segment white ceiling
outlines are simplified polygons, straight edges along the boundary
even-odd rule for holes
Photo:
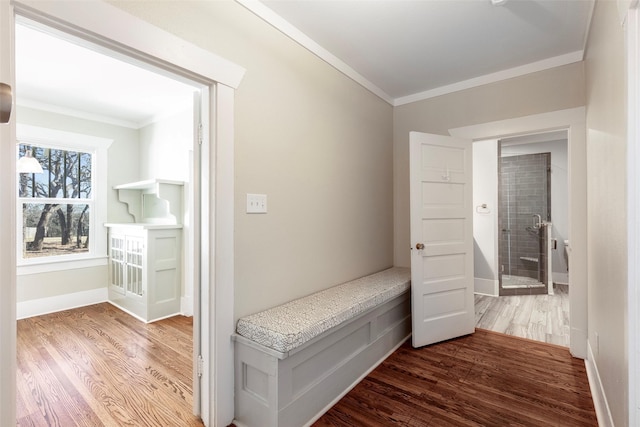
[[[490,0],[265,0],[237,0],[242,4],[284,31],[289,30],[289,35],[304,42],[306,36],[357,73],[373,86],[373,91],[396,105],[445,93],[458,89],[582,60],[594,0],[509,0],[499,6],[494,6]],[[283,17],[286,23],[278,22]]]
[[[19,23],[16,27],[16,100],[18,104],[134,128],[139,128],[161,117],[192,107],[194,87],[136,65],[97,52],[88,47],[79,45],[80,41],[71,42]]]
[[[535,71],[582,60],[594,0],[508,0],[503,5],[493,6],[489,0],[236,0],[355,80],[394,106]],[[190,106],[194,87],[92,50],[76,40],[65,40],[34,28],[27,22],[16,27],[16,100],[19,105],[33,106],[136,128],[151,122],[155,118]]]

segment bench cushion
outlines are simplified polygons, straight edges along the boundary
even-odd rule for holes
[[[258,313],[238,319],[237,333],[262,345],[283,353],[290,351],[335,326],[357,316],[371,308],[390,300],[408,290],[410,286],[410,269],[401,267],[392,268],[342,284]]]

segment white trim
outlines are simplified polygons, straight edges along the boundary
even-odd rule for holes
[[[499,282],[498,280],[478,278],[474,278],[474,294],[490,296],[497,297],[499,296]]]
[[[398,106],[431,98],[520,76],[527,74],[582,61],[584,56],[584,49],[565,54],[490,74],[485,75],[448,85],[435,88],[415,94],[394,98],[330,52],[272,10],[259,0],[235,0],[240,4],[284,34],[362,86],[393,106]],[[585,36],[585,46],[588,33]]]
[[[35,109],[42,111],[74,117],[85,120],[95,121],[97,122],[133,129],[140,129],[141,127],[138,123],[87,112],[74,109],[31,100],[22,97],[17,100],[17,104],[21,107]]]
[[[597,367],[591,345],[589,342],[588,347],[588,357],[585,361],[588,379],[599,427],[614,427],[614,424],[612,416]]]
[[[73,2],[50,0],[14,0],[13,4],[18,14],[56,29],[62,29],[67,33],[123,54],[122,60],[141,59],[145,61],[154,60],[154,65],[200,83],[217,82],[234,88],[238,87],[245,73],[245,69],[213,53],[174,35],[101,0],[87,0],[79,2]],[[135,28],[135,31],[118,31],[123,28]],[[90,33],[81,30],[88,27],[92,28]]]
[[[85,259],[76,258],[71,260],[60,260],[59,256],[56,260],[45,260],[37,264],[31,264],[21,265],[17,267],[17,276],[22,276],[27,275],[44,273],[58,271],[64,271],[76,269],[88,268],[107,265],[109,259],[105,256],[99,256],[97,257],[88,257]]]
[[[104,287],[95,289],[60,295],[21,302],[17,302],[17,320],[61,311],[95,304],[108,301],[108,289]]]
[[[637,146],[640,133],[640,121],[637,116],[640,111],[640,80],[638,76],[640,69],[640,13],[637,2],[633,2],[627,16],[627,60],[628,110],[627,124],[628,128],[627,157],[627,318],[628,407],[628,425],[635,426],[640,422],[640,291],[640,227],[637,221],[640,210],[640,151]]]
[[[336,69],[388,103],[394,105],[394,99],[384,91],[364,77],[355,70],[305,34],[258,0],[235,0],[240,4],[284,34]]]
[[[210,264],[215,258],[216,266],[202,266],[208,273],[201,284],[212,297],[203,304],[215,302],[210,311],[211,316],[205,319],[210,327],[210,338],[218,340],[220,345],[213,345],[217,375],[212,375],[213,360],[204,359],[204,371],[213,393],[206,402],[215,412],[205,414],[203,409],[203,423],[208,426],[225,426],[231,423],[234,415],[233,388],[233,349],[229,335],[219,336],[233,327],[234,293],[233,255],[233,187],[234,183],[233,166],[233,88],[237,87],[245,73],[244,69],[213,54],[102,1],[69,2],[50,0],[13,0],[0,2],[0,28],[14,30],[13,8],[26,17],[72,34],[188,79],[207,85],[212,93],[222,93],[222,100],[212,99],[212,108],[202,114],[211,124],[211,153],[216,162],[211,164],[216,186],[211,188],[213,215],[209,217],[209,224],[203,224],[203,260]],[[15,210],[11,209],[11,213],[4,216],[0,213],[0,228],[10,224],[14,231],[7,233],[13,237],[3,242],[0,260],[2,280],[1,294],[0,327],[3,350],[0,354],[0,425],[9,425],[15,421],[15,287]],[[5,143],[1,148],[0,163],[4,164],[9,157],[10,165],[0,168],[0,195],[6,203],[15,204],[15,146]],[[1,37],[2,56],[0,60],[0,78],[13,84],[13,37]],[[14,127],[1,125],[0,132],[3,140],[11,140]],[[11,244],[11,253],[5,253],[5,244]],[[11,187],[11,193],[4,194],[7,182]],[[125,27],[136,31],[121,31]],[[207,252],[214,247],[216,252]]]
[[[568,129],[569,183],[569,237],[570,244],[568,251],[572,268],[569,278],[571,290],[569,294],[570,304],[570,351],[573,356],[584,359],[587,355],[588,320],[587,315],[587,222],[586,213],[587,209],[586,168],[586,123],[584,106],[570,109],[562,110],[452,129],[448,129],[450,134],[457,137],[478,140],[516,136],[561,129]]]
[[[532,63],[485,75],[432,89],[422,92],[402,97],[396,98],[393,103],[394,107],[423,100],[455,92],[504,80],[569,64],[582,61],[583,57],[583,51],[575,51],[570,53],[546,59]]]
[[[99,226],[106,221],[107,205],[107,166],[108,150],[114,140],[75,132],[62,131],[43,127],[20,124],[16,124],[16,130],[18,143],[28,143],[67,150],[75,150],[92,153],[92,198],[81,202],[90,205],[89,219],[91,229],[88,254],[56,256],[26,259],[22,257],[23,241],[21,234],[16,227],[17,238],[16,247],[17,254],[18,274],[32,271],[21,267],[40,265],[38,272],[62,270],[54,265],[57,261],[66,264],[75,261],[81,261],[91,258],[107,257],[107,231]],[[25,198],[18,198],[16,204],[17,224],[22,224],[22,211],[19,204],[26,202]],[[29,199],[27,203],[47,203],[48,199]]]
[[[214,165],[215,177],[210,189],[211,193],[209,202],[214,216],[214,230],[215,240],[211,239],[215,245],[211,254],[214,261],[210,280],[215,286],[209,296],[209,306],[215,316],[215,323],[211,340],[213,359],[212,382],[214,386],[211,403],[215,419],[214,426],[227,426],[234,417],[234,347],[231,337],[235,332],[234,313],[234,181],[234,91],[224,86],[217,86],[216,97],[212,100],[211,111],[218,111],[216,126],[210,129],[212,141],[216,141],[215,150],[211,152],[210,164]]]
[[[16,153],[15,134],[15,119],[16,115],[15,110],[11,113],[9,124],[0,124],[0,205],[6,208],[0,210],[0,274],[0,340],[1,344],[0,357],[0,426],[16,425],[16,267],[16,201]],[[14,20],[13,9],[8,1],[0,1],[0,81],[10,85],[15,93],[14,58]]]

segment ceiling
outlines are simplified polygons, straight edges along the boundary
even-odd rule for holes
[[[334,66],[351,69],[377,94],[396,105],[526,73],[582,60],[594,3],[593,0],[497,0],[502,5],[494,5],[490,0],[254,0],[236,0],[304,45],[307,36],[321,57],[326,50],[328,62],[343,62]]]
[[[487,0],[235,0],[391,104],[398,105],[582,60],[593,8],[594,0],[508,0],[497,6]],[[194,87],[169,77],[97,52],[80,41],[45,32],[26,21],[16,27],[16,100],[19,105],[36,107],[136,128],[151,122],[156,118],[190,106]]]
[[[145,68],[98,52],[81,41],[70,38],[63,39],[50,31],[45,33],[36,27],[19,23],[16,27],[16,101],[18,105],[37,108],[137,129],[159,118],[190,108],[193,104],[193,93],[196,88],[157,72],[151,71],[150,65]]]

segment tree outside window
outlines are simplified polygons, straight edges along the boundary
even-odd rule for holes
[[[90,214],[94,203],[92,192],[93,181],[92,174],[92,153],[25,144],[19,144],[19,156],[25,155],[27,150],[31,150],[33,155],[43,167],[43,174],[19,174],[18,195],[22,208],[23,229],[22,234],[23,259],[80,254],[89,252],[89,244],[91,233]]]

